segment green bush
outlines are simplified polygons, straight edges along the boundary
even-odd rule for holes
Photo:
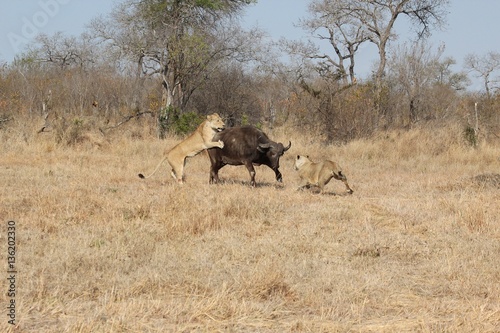
[[[204,117],[194,112],[180,113],[180,111],[173,107],[169,107],[161,110],[158,115],[158,131],[159,137],[163,139],[168,131],[169,132],[178,135],[182,135],[190,133],[194,131],[197,127],[204,119]]]
[[[169,127],[169,131],[170,131],[178,135],[182,135],[190,133],[196,130],[199,124],[203,121],[204,117],[196,113],[192,112],[187,112],[189,113],[185,113],[175,116],[173,120]]]

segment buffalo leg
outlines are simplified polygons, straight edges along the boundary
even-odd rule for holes
[[[207,149],[211,164],[210,171],[210,176],[209,183],[211,184],[215,184],[219,182],[218,172],[224,165],[224,163],[218,157],[218,152],[214,151],[215,149],[216,148]]]
[[[275,173],[276,179],[278,182],[282,182],[282,175],[277,167],[274,171]]]
[[[252,162],[245,162],[245,165],[250,175],[251,181],[251,186],[256,186],[255,179],[255,170],[253,166]]]
[[[218,163],[214,163],[216,164],[212,164],[210,170],[210,178],[209,183],[211,184],[215,184],[219,183],[218,171],[225,165]]]

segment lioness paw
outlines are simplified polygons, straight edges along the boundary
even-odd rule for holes
[[[224,146],[224,142],[220,140],[217,142],[219,143],[218,147],[221,148],[225,147]]]

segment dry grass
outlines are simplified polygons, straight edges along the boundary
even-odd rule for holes
[[[284,129],[269,134],[280,141],[292,140],[292,147],[281,160],[284,185],[274,183],[274,173],[265,167],[257,167],[258,188],[248,187],[249,177],[244,167],[225,167],[219,172],[224,184],[208,185],[209,159],[202,154],[190,160],[186,166],[187,183],[180,187],[165,172],[143,182],[136,174],[153,170],[163,150],[176,142],[173,138],[162,142],[145,135],[142,128],[128,129],[105,140],[97,135],[86,135],[73,146],[57,145],[50,133],[35,134],[27,125],[18,125],[0,131],[1,221],[16,220],[18,242],[17,329],[8,325],[5,314],[0,322],[0,330],[10,332],[500,332],[500,159],[500,146],[482,144],[476,151],[463,146],[454,130],[395,132],[341,146],[322,146]],[[296,154],[309,154],[312,159],[328,158],[340,162],[355,192],[352,196],[343,194],[344,184],[332,180],[324,195],[296,190],[299,180],[292,166]],[[7,239],[3,230],[0,238],[3,250]],[[2,291],[0,301],[6,305],[7,297]]]

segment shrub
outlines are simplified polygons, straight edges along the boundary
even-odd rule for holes
[[[477,135],[475,130],[471,126],[467,125],[464,130],[464,137],[467,143],[473,147],[476,147],[477,145]]]
[[[159,138],[164,139],[167,132],[178,135],[182,135],[193,132],[197,127],[203,120],[203,116],[193,112],[180,113],[180,111],[176,108],[171,106],[160,110],[158,117],[158,130]]]
[[[203,116],[193,112],[189,112],[178,115],[180,114],[175,114],[169,127],[169,131],[174,133],[178,135],[182,135],[193,132],[197,127],[203,120]]]

